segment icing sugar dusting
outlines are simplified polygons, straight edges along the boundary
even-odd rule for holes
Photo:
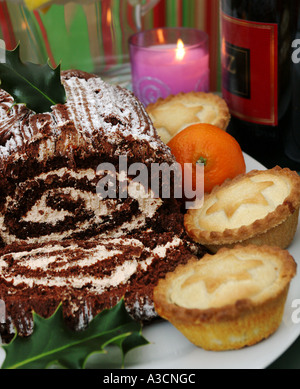
[[[101,78],[92,76],[88,78],[75,76],[67,73],[62,78],[68,100],[64,105],[59,104],[52,107],[52,112],[41,114],[36,114],[28,109],[24,104],[13,105],[12,96],[0,89],[0,158],[6,158],[13,153],[20,151],[23,146],[41,137],[41,131],[48,130],[49,138],[54,143],[58,136],[63,132],[66,125],[73,127],[89,145],[95,134],[99,133],[105,136],[107,141],[113,144],[118,144],[123,141],[125,137],[130,136],[135,139],[148,141],[153,149],[162,148],[166,149],[166,154],[170,154],[169,150],[157,135],[152,123],[143,105],[126,89],[104,82]]]
[[[12,107],[13,102],[12,98],[0,104],[0,128],[1,138],[0,151],[0,155],[8,156],[11,152],[15,150],[23,144],[27,140],[31,138],[33,134],[31,128],[27,124],[25,119],[26,115],[24,111],[24,106],[20,105],[16,105]]]
[[[67,97],[67,104],[68,110],[78,130],[86,134],[92,135],[94,130],[103,129],[108,136],[116,135],[120,132],[125,136],[131,135],[135,138],[144,139],[151,142],[155,136],[155,131],[151,122],[146,118],[144,108],[134,100],[129,91],[107,83],[100,78],[96,77],[92,77],[87,80],[76,77],[72,77],[64,81]],[[58,125],[64,123],[58,116]]]

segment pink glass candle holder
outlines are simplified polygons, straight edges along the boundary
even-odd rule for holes
[[[129,44],[133,92],[145,106],[156,101],[160,97],[164,98],[172,94],[176,94],[181,92],[200,91],[209,92],[209,60],[208,35],[203,31],[191,28],[178,27],[180,28],[161,28],[148,30],[137,33],[133,35],[129,38]]]

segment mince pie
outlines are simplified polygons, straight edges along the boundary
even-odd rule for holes
[[[173,272],[169,272],[165,279],[161,279],[154,289],[154,300],[155,308],[159,315],[174,325],[189,340],[195,345],[204,349],[216,351],[238,349],[255,344],[268,337],[276,331],[281,323],[290,283],[296,273],[296,264],[293,257],[286,251],[277,247],[248,245],[247,246],[238,245],[231,249],[223,248],[213,255],[207,253],[200,261],[194,257],[185,265],[179,265]]]
[[[206,123],[214,125],[226,131],[230,118],[229,109],[224,99],[213,93],[199,92],[190,92],[188,93],[181,93],[169,96],[165,99],[161,98],[154,103],[147,106],[146,109],[155,127],[163,142],[167,143],[179,132],[190,125],[198,123]]]
[[[236,243],[261,245],[265,244],[278,246],[284,249],[288,247],[292,242],[297,228],[300,202],[300,178],[297,173],[286,168],[283,169],[277,166],[269,170],[254,170],[248,173],[240,175],[233,179],[225,181],[222,185],[215,187],[210,194],[204,196],[203,205],[189,210],[185,216],[185,227],[188,234],[193,240],[205,246],[214,253],[222,246],[232,247]]]

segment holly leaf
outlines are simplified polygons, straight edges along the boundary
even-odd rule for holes
[[[52,106],[59,103],[64,104],[66,101],[66,95],[64,87],[61,82],[60,73],[60,64],[54,70],[48,63],[43,65],[33,63],[29,62],[23,63],[20,58],[20,47],[19,45],[12,51],[6,50],[6,63],[0,63],[0,86],[13,97],[15,103],[23,103],[30,109],[37,113],[49,112]]]
[[[61,304],[52,316],[46,319],[33,312],[34,328],[34,332],[28,337],[21,337],[16,334],[12,341],[8,345],[1,345],[7,355],[1,367],[3,369],[44,369],[53,364],[57,364],[65,368],[72,369],[84,369],[89,355],[96,353],[106,353],[105,347],[111,344],[117,345],[122,353],[122,367],[123,367],[126,354],[135,347],[145,345],[149,343],[141,334],[141,325],[132,319],[127,312],[123,300],[111,309],[107,309],[98,314],[89,324],[88,328],[83,331],[73,331],[68,328],[63,318],[62,309]]]

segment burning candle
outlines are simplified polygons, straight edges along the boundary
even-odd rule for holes
[[[133,92],[145,106],[156,101],[160,97],[164,98],[172,94],[176,94],[181,92],[198,91],[209,91],[209,66],[208,37],[206,33],[199,30],[188,28],[161,28],[159,29],[148,30],[132,35],[129,40]]]

